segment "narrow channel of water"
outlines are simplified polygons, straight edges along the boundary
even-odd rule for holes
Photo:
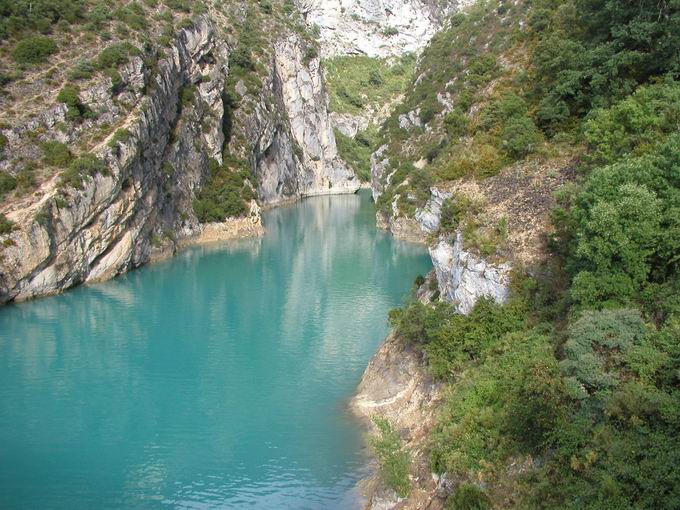
[[[375,228],[374,211],[366,192],[356,195],[310,198],[295,205],[267,211],[264,220],[268,232],[265,238],[186,250],[165,263],[146,267],[104,284],[77,288],[60,296],[0,308],[0,509],[14,509],[295,508],[352,508],[355,482],[362,476],[365,459],[359,426],[347,415],[346,405],[367,363],[387,332],[386,313],[406,297],[413,279],[431,268],[425,248],[397,241]]]

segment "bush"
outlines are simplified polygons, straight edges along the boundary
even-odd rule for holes
[[[237,217],[245,215],[248,211],[247,201],[256,198],[248,181],[249,173],[246,164],[233,158],[225,158],[225,163],[221,166],[212,160],[210,175],[194,202],[193,207],[198,219],[201,223],[212,222],[221,222],[230,217]]]
[[[460,137],[466,134],[469,123],[469,119],[465,113],[459,109],[455,109],[444,116],[443,120],[444,126],[450,137]]]
[[[446,506],[446,510],[488,510],[492,508],[490,499],[482,490],[475,485],[462,483],[458,486],[454,494],[447,499]]]
[[[564,346],[565,360],[561,363],[562,369],[567,376],[567,380],[576,396],[584,397],[588,394],[581,393],[582,389],[589,393],[611,388],[617,384],[624,357],[633,347],[642,343],[646,334],[646,327],[638,311],[631,309],[619,309],[595,312],[589,311],[585,312],[569,327],[569,339]]]
[[[72,161],[68,168],[62,172],[60,182],[60,187],[72,187],[76,189],[82,189],[84,179],[88,177],[92,177],[97,174],[106,174],[110,171],[105,163],[94,155],[88,153]]]
[[[15,228],[15,224],[11,220],[7,219],[4,214],[0,214],[0,235],[6,235],[12,232]]]
[[[119,143],[126,142],[130,139],[131,134],[129,130],[124,128],[116,130],[109,142],[108,145],[112,148],[116,147]]]
[[[48,37],[38,36],[34,36],[19,41],[12,53],[13,59],[20,64],[36,64],[45,62],[49,56],[57,52],[58,50],[56,43]]]
[[[104,69],[113,67],[117,67],[126,63],[129,61],[130,56],[136,56],[140,54],[140,50],[131,44],[126,42],[112,45],[101,51],[97,58],[97,64],[100,69]]]
[[[9,141],[6,136],[1,133],[0,134],[0,160],[4,159],[5,153],[6,148],[9,142]]]
[[[480,210],[480,205],[474,200],[463,194],[456,194],[455,196],[445,199],[441,206],[440,227],[441,233],[451,233],[457,230],[466,218],[474,216],[478,214]]]
[[[61,89],[57,97],[57,101],[66,104],[68,108],[67,117],[70,120],[80,120],[88,111],[86,106],[80,100],[78,88],[68,85]]]
[[[537,149],[538,145],[542,142],[542,138],[541,134],[529,116],[515,117],[508,120],[503,127],[502,138],[502,147],[511,158],[516,159],[522,159]]]
[[[591,163],[599,165],[611,164],[626,156],[643,153],[652,149],[668,135],[677,130],[680,117],[680,82],[673,80],[667,80],[662,83],[639,88],[634,94],[607,109],[596,111],[585,124],[585,134],[592,151],[588,158]]]
[[[67,166],[72,161],[72,154],[66,145],[57,141],[48,141],[41,144],[44,156],[43,157],[44,162],[48,165],[63,168]]]
[[[0,171],[0,199],[4,195],[14,190],[17,186],[17,182],[15,177],[3,171]]]
[[[386,486],[394,490],[400,498],[407,497],[411,489],[411,483],[409,478],[410,462],[409,454],[404,448],[401,438],[396,430],[395,431],[387,419],[380,417],[375,417],[374,422],[378,429],[379,435],[371,439],[371,445],[374,450],[380,466],[380,475]]]
[[[85,61],[81,61],[68,75],[69,79],[74,81],[83,80],[89,80],[93,76],[95,71],[95,67],[92,63]]]

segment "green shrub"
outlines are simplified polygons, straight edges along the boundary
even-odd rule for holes
[[[13,59],[20,64],[36,64],[45,62],[49,56],[55,54],[58,50],[56,43],[48,37],[38,36],[34,36],[22,40],[17,43],[12,53]]]
[[[646,327],[637,310],[626,309],[596,311],[586,311],[569,327],[569,338],[564,346],[565,358],[561,365],[571,387],[577,396],[587,396],[580,391],[592,392],[610,388],[617,384],[624,357],[629,350],[642,343],[646,334]]]
[[[408,453],[405,449],[401,438],[386,418],[376,417],[374,422],[378,429],[379,435],[371,439],[371,445],[374,450],[380,466],[380,475],[386,486],[394,490],[402,498],[408,496],[411,490],[411,483],[409,478],[410,462],[410,458]]]
[[[17,181],[15,177],[10,174],[0,170],[0,199],[4,195],[16,189],[17,185]]]
[[[588,160],[592,163],[599,165],[611,164],[626,156],[643,153],[652,149],[668,135],[678,130],[680,115],[680,83],[673,80],[666,80],[661,83],[639,88],[634,94],[614,105],[610,108],[596,111],[585,124],[585,136],[592,150]]]
[[[127,42],[114,44],[101,51],[97,58],[97,64],[100,69],[104,69],[112,67],[117,67],[128,62],[130,57],[139,55],[140,53],[139,49]]]
[[[12,232],[16,228],[15,224],[4,215],[0,213],[0,235],[6,235]]]
[[[268,0],[260,0],[259,4],[261,9],[263,13],[268,14],[272,14],[273,10],[273,8],[272,3]]]
[[[504,124],[502,134],[502,146],[510,158],[517,159],[522,159],[537,149],[542,140],[541,134],[530,117],[525,116],[523,117],[514,117],[510,119]]]
[[[306,65],[310,65],[311,61],[317,58],[319,54],[317,49],[315,45],[311,44],[309,44],[305,49],[305,51],[303,57],[303,61]]]
[[[469,118],[464,112],[459,109],[455,109],[444,116],[443,121],[446,130],[449,136],[456,137],[464,136],[467,132],[469,122]]]
[[[130,139],[131,135],[130,131],[125,128],[121,128],[116,130],[109,142],[109,147],[116,147],[120,143],[126,142]]]
[[[68,168],[61,173],[60,187],[72,187],[76,189],[82,189],[84,179],[88,177],[92,177],[97,174],[107,174],[109,170],[105,162],[101,160],[94,155],[87,153],[72,161]]]
[[[442,204],[440,219],[440,229],[443,234],[451,233],[457,230],[460,226],[462,222],[468,218],[476,216],[481,210],[480,204],[466,195],[462,194],[457,194],[452,197],[445,199]]]
[[[445,180],[453,180],[471,176],[475,176],[482,179],[494,176],[500,171],[505,162],[503,157],[497,148],[492,145],[484,143],[475,143],[470,147],[460,147],[452,149],[453,157],[445,163],[437,171],[438,175]]]
[[[9,142],[9,141],[6,136],[1,133],[0,134],[0,160],[4,159],[5,153],[6,148]]]
[[[44,162],[48,165],[62,168],[67,166],[72,161],[72,154],[66,145],[57,141],[48,141],[41,144],[44,156],[43,157]]]
[[[446,510],[488,510],[492,508],[490,499],[481,489],[474,485],[462,483],[458,486],[454,494],[447,499]]]
[[[78,80],[89,80],[94,75],[95,71],[95,67],[92,63],[85,61],[80,61],[77,65],[73,70],[69,72],[68,77],[71,80],[77,81]]]
[[[67,118],[74,121],[79,120],[88,112],[87,108],[81,101],[78,88],[73,86],[67,85],[61,89],[57,97],[57,101],[66,104],[68,108],[67,114]]]
[[[245,163],[233,158],[225,158],[224,164],[220,165],[212,160],[209,178],[202,188],[193,204],[194,211],[201,223],[210,222],[221,222],[230,217],[238,217],[247,214],[248,210],[247,201],[256,198],[248,181],[249,172]]]

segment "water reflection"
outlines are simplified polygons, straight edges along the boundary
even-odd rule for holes
[[[216,508],[250,506],[261,508],[351,508],[354,484],[361,474],[363,459],[359,432],[342,408],[355,386],[366,363],[386,332],[385,313],[407,293],[413,277],[428,270],[429,260],[421,247],[396,242],[374,228],[373,209],[366,195],[316,198],[265,213],[267,237],[187,250],[170,261],[141,269],[105,284],[79,288],[65,295],[0,309],[0,508]]]

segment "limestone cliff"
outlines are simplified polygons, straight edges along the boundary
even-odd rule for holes
[[[471,2],[467,0],[408,0],[369,0],[365,1],[349,0],[296,0],[298,7],[305,16],[307,23],[318,27],[324,57],[352,54],[363,54],[373,57],[391,57],[400,55],[406,52],[417,52],[425,46],[428,41],[441,25],[447,13]]]
[[[417,510],[425,508],[441,508],[441,502],[437,495],[437,480],[429,471],[425,440],[435,422],[437,405],[441,399],[441,388],[427,373],[425,361],[421,352],[403,345],[394,335],[390,335],[370,362],[361,380],[357,393],[350,403],[352,411],[366,422],[368,427],[375,432],[371,419],[376,416],[386,417],[395,429],[400,431],[406,446],[409,450],[414,470],[413,475],[415,488],[406,500],[400,499],[394,491],[385,487],[377,475],[364,481],[362,488],[367,500],[366,508],[372,510],[399,508]]]
[[[291,35],[275,44],[272,74],[265,87],[270,89],[273,102],[264,96],[252,124],[251,134],[257,141],[254,154],[258,183],[259,195],[264,203],[271,204],[290,199],[313,195],[356,192],[360,185],[354,174],[338,157],[335,139],[328,114],[328,99],[318,56],[305,61],[305,49],[303,43],[297,35]]]
[[[55,293],[80,283],[108,279],[174,250],[192,239],[206,240],[233,236],[256,235],[262,232],[258,205],[253,201],[247,214],[220,224],[200,224],[192,204],[208,178],[211,159],[221,163],[224,143],[247,158],[262,204],[270,204],[315,194],[357,191],[359,185],[352,171],[339,160],[327,110],[328,101],[317,57],[309,57],[301,37],[292,31],[276,36],[269,75],[255,99],[256,108],[235,116],[225,101],[225,81],[230,72],[231,45],[219,35],[223,29],[208,14],[195,18],[190,25],[178,31],[171,44],[152,66],[137,55],[118,69],[124,90],[115,92],[110,77],[97,78],[79,93],[85,109],[99,114],[76,123],[67,122],[68,108],[63,104],[49,105],[26,122],[2,130],[8,141],[3,167],[14,168],[35,150],[28,133],[39,133],[39,140],[57,140],[70,144],[115,125],[115,129],[88,151],[99,163],[98,170],[78,177],[79,182],[64,183],[63,175],[53,174],[41,182],[35,192],[4,202],[0,210],[13,225],[13,230],[0,236],[0,303]],[[239,122],[240,140],[225,140],[225,123]]]

